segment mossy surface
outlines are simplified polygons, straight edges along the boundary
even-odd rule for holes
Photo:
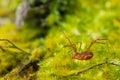
[[[20,30],[17,30],[15,25],[13,22],[15,11],[18,4],[22,1],[18,0],[15,1],[13,0],[10,1],[2,0],[0,2],[0,38],[4,38],[9,40],[22,49],[28,53],[22,52],[14,48],[9,48],[5,46],[12,46],[9,42],[4,41],[0,41],[0,80],[7,80],[5,79],[12,80],[120,80],[120,66],[105,64],[100,65],[79,74],[77,74],[78,72],[86,69],[92,66],[103,62],[110,61],[117,63],[115,64],[120,64],[120,36],[120,0],[98,0],[100,1],[92,0],[91,1],[85,0],[51,0],[51,2],[48,0],[28,0],[32,8],[39,7],[39,5],[43,5],[43,9],[42,7],[41,10],[37,9],[29,11],[27,16],[24,22],[24,25],[22,25]],[[90,50],[92,51],[94,55],[91,59],[87,60],[82,60],[72,59],[74,51],[71,47],[65,47],[65,45],[70,45],[69,41],[66,38],[63,33],[63,30],[72,42],[76,44],[78,52],[86,51],[92,40],[99,38],[104,38],[109,40],[101,41],[107,44],[97,44],[97,43],[92,46]],[[80,46],[77,42],[82,42],[81,50],[79,50]]]

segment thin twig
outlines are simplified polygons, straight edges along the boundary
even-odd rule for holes
[[[22,49],[18,47],[13,43],[9,40],[7,39],[0,39],[0,41],[6,41],[12,45],[12,46],[7,47],[10,48],[15,48],[19,50],[24,53],[29,53],[27,52]],[[2,47],[2,46],[1,45],[1,47]]]
[[[7,79],[7,78],[17,75],[15,76],[19,75],[19,73],[26,67],[24,66],[28,65],[31,61],[30,57],[27,61],[27,59],[22,60],[18,65],[7,74],[3,77]]]
[[[64,77],[73,76],[74,75],[78,75],[85,72],[90,71],[88,70],[98,67],[96,66],[100,66],[104,64],[108,64],[118,66],[120,66],[120,64],[113,62],[114,61],[108,62],[107,61],[105,62],[99,63],[91,66],[85,69],[71,74],[66,76],[62,76]]]
[[[18,47],[13,43],[10,40],[7,39],[0,39],[0,41],[6,41],[11,44],[10,46],[0,46],[0,48],[1,50],[5,51],[5,49],[4,48],[14,48],[20,50],[21,52],[26,53],[28,54],[29,53],[21,49],[21,48]],[[13,72],[14,70],[16,70],[16,72],[18,72],[19,73],[27,64],[30,63],[31,60],[28,60],[26,59],[21,61],[20,64],[14,69],[11,72]],[[25,62],[28,61],[26,64]],[[25,60],[26,60],[26,61]]]
[[[31,62],[31,58],[27,58],[29,59],[24,59],[11,71],[9,71],[11,72],[5,75],[5,79],[7,79],[7,77],[13,76],[19,74],[25,67],[27,65]],[[0,39],[0,41],[6,41],[12,45],[8,46],[0,46],[1,49],[4,50],[4,48],[15,48],[23,52],[24,53],[29,53],[25,51],[18,47],[13,43],[9,40],[7,39]]]

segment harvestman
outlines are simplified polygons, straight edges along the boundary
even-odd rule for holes
[[[93,52],[89,49],[93,46],[92,45],[96,43],[105,44],[104,42],[100,42],[98,41],[105,40],[109,40],[107,39],[99,39],[99,38],[92,41],[86,50],[81,52],[79,51],[77,51],[76,45],[72,43],[68,36],[64,33],[66,32],[63,32],[64,35],[68,41],[69,41],[70,45],[66,45],[72,48],[74,52],[72,57],[73,59],[84,60],[88,60],[92,58],[93,56]],[[80,50],[81,48],[82,43],[80,41]]]

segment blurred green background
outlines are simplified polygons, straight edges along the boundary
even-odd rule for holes
[[[0,0],[0,38],[4,38],[10,40],[22,49],[28,52],[30,54],[23,54],[18,50],[10,48],[4,48],[1,46],[9,46],[10,44],[4,41],[0,41],[0,79],[3,80],[7,79],[10,80],[120,80],[120,67],[112,65],[105,64],[94,68],[78,75],[74,74],[77,72],[87,68],[95,64],[102,62],[109,61],[113,61],[117,63],[120,63],[120,34],[120,0],[27,0],[27,3],[29,3],[30,8],[27,14],[23,20],[24,24],[19,27],[21,29],[17,29],[17,27],[15,24],[16,11],[23,0]],[[64,31],[74,43],[82,41],[82,51],[86,50],[92,40],[99,38],[107,38],[109,41],[105,41],[109,46],[98,44],[94,44],[91,49],[94,54],[93,58],[89,60],[80,60],[72,59],[73,50],[69,47],[65,48],[64,45],[70,44],[64,36],[62,31]],[[20,72],[18,67],[15,66],[24,67]],[[22,60],[24,66],[19,65]],[[24,6],[21,6],[23,10],[24,10]],[[79,48],[79,43],[76,47]],[[23,16],[23,13],[19,14]],[[17,73],[17,77],[14,73]]]

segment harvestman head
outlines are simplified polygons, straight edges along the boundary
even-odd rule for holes
[[[64,35],[67,40],[69,41],[70,45],[69,45],[73,50],[74,52],[72,57],[73,59],[84,60],[88,60],[92,58],[93,57],[93,53],[90,49],[93,45],[93,44],[97,43],[101,44],[105,44],[107,43],[101,42],[99,41],[105,40],[109,40],[107,39],[99,39],[99,38],[92,41],[88,47],[85,51],[77,51],[76,45],[72,43],[72,42],[69,37],[64,33],[66,32],[63,32]],[[80,50],[81,48],[82,42],[80,42]]]

